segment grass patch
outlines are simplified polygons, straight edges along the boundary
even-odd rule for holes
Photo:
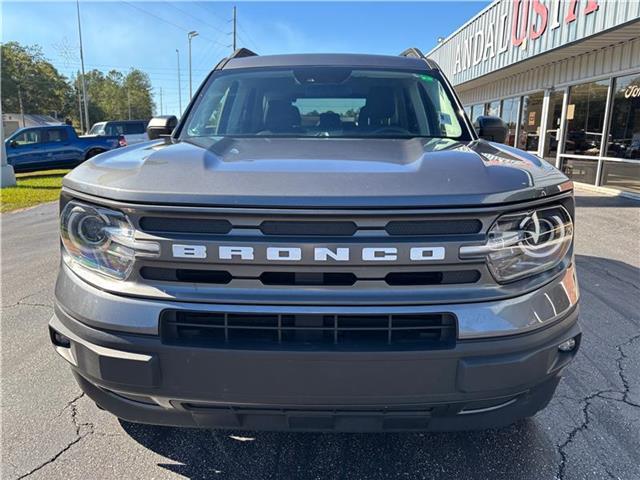
[[[71,170],[65,169],[58,169],[16,174],[17,186],[4,188],[0,190],[1,212],[7,212],[32,206],[42,203],[53,201],[59,198],[62,181],[63,176]]]

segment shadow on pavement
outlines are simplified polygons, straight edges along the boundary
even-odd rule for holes
[[[416,433],[360,434],[248,432],[216,431],[147,426],[121,421],[122,428],[135,440],[147,448],[178,463],[160,464],[163,468],[191,479],[219,478],[224,479],[322,479],[443,478],[501,478],[508,479],[521,478],[523,471],[535,478],[552,478],[555,467],[555,446],[534,418],[500,430],[451,433]]]

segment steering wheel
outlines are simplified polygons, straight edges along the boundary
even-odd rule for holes
[[[372,132],[374,134],[380,134],[385,133],[394,134],[411,135],[411,132],[401,127],[386,126],[377,129]]]

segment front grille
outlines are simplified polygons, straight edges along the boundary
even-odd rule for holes
[[[454,314],[444,313],[369,315],[337,314],[287,314],[196,312],[168,310],[161,314],[161,337],[164,344],[194,347],[229,348],[247,349],[258,348],[338,349],[347,350],[388,349],[440,349],[451,348],[455,345],[457,322]]]
[[[262,285],[281,286],[354,286],[358,281],[383,282],[391,286],[416,286],[439,285],[468,284],[477,282],[482,274],[477,270],[414,271],[388,273],[382,278],[359,278],[356,274],[349,272],[281,271],[269,271],[263,272],[256,276],[234,276],[228,270],[210,269],[194,269],[151,267],[142,267],[140,271],[141,277],[147,280],[186,283],[197,283],[225,285],[230,283],[233,279],[250,280],[258,280]]]

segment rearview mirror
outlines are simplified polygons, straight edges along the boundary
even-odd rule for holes
[[[505,142],[508,132],[508,128],[506,123],[501,118],[492,116],[478,116],[474,123],[474,126],[479,137],[486,140],[501,143]]]
[[[147,126],[147,133],[150,140],[154,140],[166,136],[170,136],[177,125],[178,120],[176,116],[171,115],[162,116],[154,117],[150,120]]]

